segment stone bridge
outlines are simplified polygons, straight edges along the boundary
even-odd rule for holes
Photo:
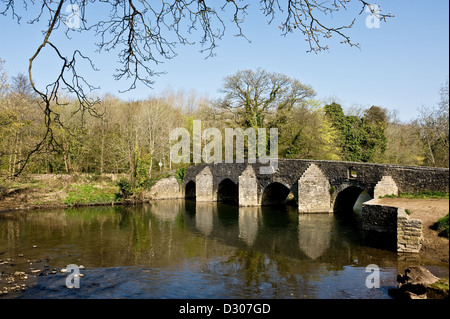
[[[441,168],[418,167],[347,162],[308,160],[278,160],[278,170],[274,174],[265,175],[259,174],[260,163],[206,164],[188,167],[182,186],[182,192],[185,198],[194,198],[199,202],[232,202],[241,206],[252,206],[282,204],[287,201],[294,201],[298,206],[299,213],[328,213],[352,209],[360,194],[365,190],[372,198],[401,193],[417,193],[423,191],[436,191],[449,192],[449,170]]]
[[[417,193],[425,191],[434,191],[449,192],[449,169],[346,162],[307,160],[279,160],[276,172],[268,175],[260,174],[260,163],[205,164],[188,167],[182,185],[173,177],[158,182],[152,189],[149,197],[153,199],[186,198],[195,199],[198,206],[207,202],[228,202],[236,204],[241,207],[270,205],[290,203],[298,206],[299,218],[309,213],[352,212],[356,202],[365,190],[373,200],[358,200],[363,203],[357,218],[362,229],[386,234],[396,243],[398,252],[419,252],[423,241],[421,220],[409,218],[404,208],[381,205],[376,199],[382,196],[403,193]]]

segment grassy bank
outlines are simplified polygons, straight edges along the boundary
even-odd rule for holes
[[[14,180],[5,180],[0,179],[0,211],[10,210],[55,207],[64,207],[113,204],[118,203],[128,203],[132,202],[136,203],[145,201],[145,194],[158,181],[163,178],[174,176],[181,182],[184,176],[185,168],[181,168],[171,172],[155,172],[151,178],[144,176],[138,176],[131,182],[126,174],[119,175],[111,174],[100,175],[92,174],[46,174],[22,176]]]
[[[118,189],[117,185],[108,183],[104,183],[100,184],[96,183],[89,183],[87,184],[75,184],[68,187],[67,194],[64,202],[67,206],[88,205],[101,204],[105,204],[117,202],[117,197]]]
[[[0,180],[0,211],[23,209],[43,208],[54,207],[65,207],[127,203],[137,203],[145,201],[145,193],[162,178],[168,177],[173,175],[178,179],[182,180],[185,169],[180,169],[172,172],[158,172],[153,174],[152,178],[136,178],[134,182],[130,182],[127,175],[118,175],[108,174],[104,175],[86,174],[76,174],[72,175],[62,174],[58,175],[54,174],[47,174],[22,176],[18,179],[14,180]]]
[[[416,194],[406,193],[401,193],[397,195],[387,195],[381,198],[396,198],[417,199],[449,199],[449,194],[444,192],[434,191],[423,191],[425,192],[414,193]]]
[[[64,175],[40,175],[38,176],[28,176],[12,181],[3,181],[0,185],[0,211],[6,210],[53,207],[66,207],[82,205],[89,205],[108,204],[117,202],[116,194],[120,193],[116,181],[109,177],[103,177],[91,175],[76,176]]]

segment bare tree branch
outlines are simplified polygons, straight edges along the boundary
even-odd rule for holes
[[[358,8],[353,15],[361,15],[367,8],[381,20],[385,21],[392,15],[378,12],[364,0],[334,0],[330,1],[310,0],[262,0],[251,2],[246,0],[162,0],[157,2],[149,0],[44,0],[40,2],[32,0],[23,0],[19,2],[12,0],[0,0],[0,15],[9,16],[20,22],[22,16],[20,4],[26,12],[30,8],[34,8],[35,16],[27,21],[31,24],[37,24],[48,17],[43,34],[43,40],[29,60],[28,74],[31,85],[40,98],[47,130],[42,140],[24,161],[25,165],[32,154],[41,150],[45,145],[56,148],[60,147],[52,133],[52,124],[63,126],[60,116],[51,105],[61,105],[58,97],[63,89],[76,96],[80,106],[77,111],[99,116],[95,106],[98,101],[88,97],[86,90],[92,91],[96,88],[89,84],[84,77],[77,72],[77,59],[87,60],[95,71],[92,60],[77,50],[71,53],[69,59],[64,55],[61,47],[50,38],[59,28],[70,38],[71,32],[93,32],[99,41],[96,43],[98,52],[108,52],[118,50],[118,66],[114,75],[114,79],[129,81],[129,86],[124,91],[133,90],[139,82],[151,88],[154,83],[154,78],[164,72],[155,70],[155,66],[177,55],[176,45],[194,45],[197,38],[203,52],[208,57],[214,56],[218,43],[223,37],[229,25],[236,30],[235,36],[245,37],[243,30],[246,16],[250,14],[258,14],[258,10],[269,19],[269,24],[281,18],[281,33],[285,35],[296,32],[309,42],[309,52],[320,52],[329,48],[320,41],[336,36],[346,45],[357,46],[345,32],[355,25],[356,17],[346,25],[334,26],[327,24],[326,17],[348,9],[355,2]],[[45,47],[50,48],[57,56],[61,64],[58,74],[53,82],[47,84],[45,89],[38,88],[33,77],[33,64]],[[75,29],[68,26],[66,21],[75,14],[66,12],[69,5],[77,8],[76,17],[79,21],[79,26]],[[99,14],[88,22],[87,14],[92,9]]]

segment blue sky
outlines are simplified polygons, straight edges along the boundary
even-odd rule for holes
[[[248,39],[233,37],[237,30],[230,26],[223,40],[219,42],[215,57],[205,59],[206,55],[199,53],[200,45],[177,47],[178,56],[154,68],[167,74],[154,78],[155,82],[153,89],[140,84],[136,90],[122,94],[118,92],[127,88],[129,83],[114,81],[112,75],[115,70],[117,57],[113,54],[96,54],[92,39],[82,34],[74,34],[71,40],[66,39],[62,30],[52,35],[52,41],[64,48],[65,54],[69,55],[74,47],[91,56],[99,72],[87,72],[87,65],[81,67],[92,84],[102,87],[96,94],[112,93],[123,99],[137,99],[157,96],[168,89],[190,91],[213,98],[217,98],[225,76],[234,74],[237,70],[263,68],[268,71],[283,73],[313,87],[319,99],[335,98],[345,107],[368,107],[376,105],[392,110],[398,110],[400,119],[406,121],[414,119],[420,106],[435,106],[439,100],[439,89],[449,76],[449,0],[426,1],[422,0],[392,0],[379,2],[385,12],[391,12],[397,16],[377,28],[367,29],[365,22],[368,13],[363,12],[349,33],[353,41],[360,43],[360,49],[333,42],[329,51],[316,54],[306,52],[309,46],[300,33],[282,36],[278,27],[281,15],[270,25],[265,24],[267,19],[254,8],[246,18],[242,29]],[[5,67],[9,75],[27,71],[28,61],[40,43],[45,22],[32,26],[23,23],[19,25],[9,17],[0,16],[0,57],[6,61]],[[51,53],[36,62],[35,72],[38,83],[43,83],[53,75],[56,69],[53,64],[56,59]],[[328,18],[329,22],[338,24],[343,20],[340,15]],[[360,9],[359,3],[353,10],[343,15],[347,17]]]

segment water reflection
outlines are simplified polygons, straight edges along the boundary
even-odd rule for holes
[[[50,263],[50,267],[64,267],[69,264],[82,264],[87,267],[83,289],[66,291],[60,277],[44,276],[36,277],[36,287],[28,290],[20,296],[34,298],[47,297],[148,298],[387,298],[385,290],[369,291],[365,287],[365,266],[375,263],[382,269],[383,286],[394,285],[400,261],[396,253],[362,245],[354,230],[336,221],[334,215],[300,215],[289,207],[239,207],[214,203],[198,203],[181,200],[167,200],[136,206],[97,207],[48,211],[38,211],[0,214],[0,252],[4,252],[4,259],[14,256],[17,264],[14,271],[30,270],[26,260],[37,259]],[[21,259],[16,257],[19,253],[25,256]],[[0,265],[0,271],[7,271]]]
[[[245,241],[248,246],[253,246],[257,236],[258,230],[260,226],[262,214],[260,207],[239,207],[239,238]]]
[[[178,214],[182,213],[183,209],[183,201],[176,201],[162,200],[160,201],[156,201],[152,202],[147,206],[143,207],[149,209],[153,215],[157,216],[160,220],[165,221],[173,221],[177,218]]]
[[[300,214],[298,224],[298,244],[300,249],[310,258],[314,260],[323,255],[330,246],[332,229],[334,224],[334,217],[330,214]]]
[[[207,236],[211,235],[213,228],[213,216],[216,210],[217,206],[215,203],[209,202],[196,202],[195,222],[196,228],[202,233]]]

